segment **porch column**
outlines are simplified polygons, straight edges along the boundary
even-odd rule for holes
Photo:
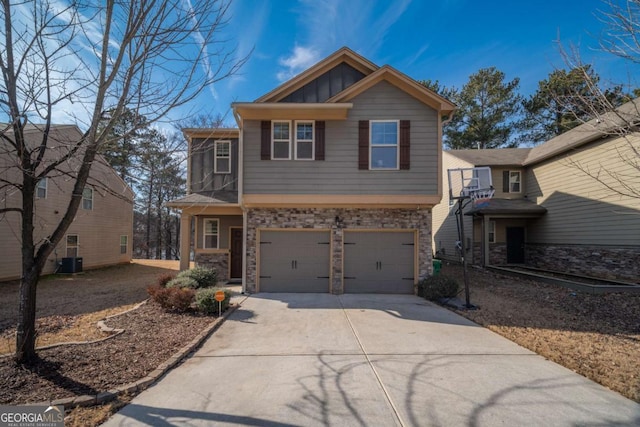
[[[189,269],[190,265],[190,260],[191,240],[192,236],[191,223],[192,216],[183,212],[182,211],[180,222],[180,271]]]
[[[483,219],[483,226],[482,241],[481,245],[482,249],[482,267],[486,266],[490,264],[489,259],[490,250],[489,245],[489,227],[490,217],[484,214]],[[496,233],[495,229],[493,233]]]

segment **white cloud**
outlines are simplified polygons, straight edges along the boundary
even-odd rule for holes
[[[320,60],[320,52],[314,48],[295,45],[293,51],[290,56],[279,59],[279,64],[285,68],[277,73],[278,80],[283,81],[287,80],[315,64]]]

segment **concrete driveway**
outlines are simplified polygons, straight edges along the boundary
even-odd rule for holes
[[[357,426],[508,426],[527,425],[552,426],[640,425],[640,405],[539,356],[453,313],[413,296],[392,295],[257,294],[248,298],[220,329],[186,362],[165,376],[159,383],[142,393],[104,425],[112,427],[138,425],[161,426],[177,425],[192,426],[229,425],[274,426],[352,425]]]

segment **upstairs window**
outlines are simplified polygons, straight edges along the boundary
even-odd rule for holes
[[[314,121],[295,121],[295,160],[314,160]]]
[[[520,193],[521,189],[521,175],[520,171],[510,171],[509,178],[509,189],[511,193]]]
[[[45,199],[47,195],[47,178],[45,177],[38,181],[38,183],[36,189],[36,197],[40,199]]]
[[[370,121],[370,170],[399,170],[399,123],[396,119],[392,121]]]
[[[274,121],[272,124],[272,147],[271,151],[273,160],[291,160],[291,123],[288,121]]]
[[[67,235],[66,238],[66,257],[78,257],[79,251],[79,239],[78,235]]]
[[[93,189],[89,188],[85,188],[83,191],[82,198],[82,208],[86,210],[92,210],[93,208]]]
[[[223,174],[227,174],[231,173],[231,141],[215,141],[215,150],[214,169],[214,173]]]
[[[219,233],[219,223],[218,219],[204,219],[203,242],[203,249],[218,249]]]

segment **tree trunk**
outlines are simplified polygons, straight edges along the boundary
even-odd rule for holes
[[[162,237],[163,225],[162,214],[161,209],[158,209],[156,215],[157,215],[156,222],[156,235],[155,258],[157,259],[162,259]]]

